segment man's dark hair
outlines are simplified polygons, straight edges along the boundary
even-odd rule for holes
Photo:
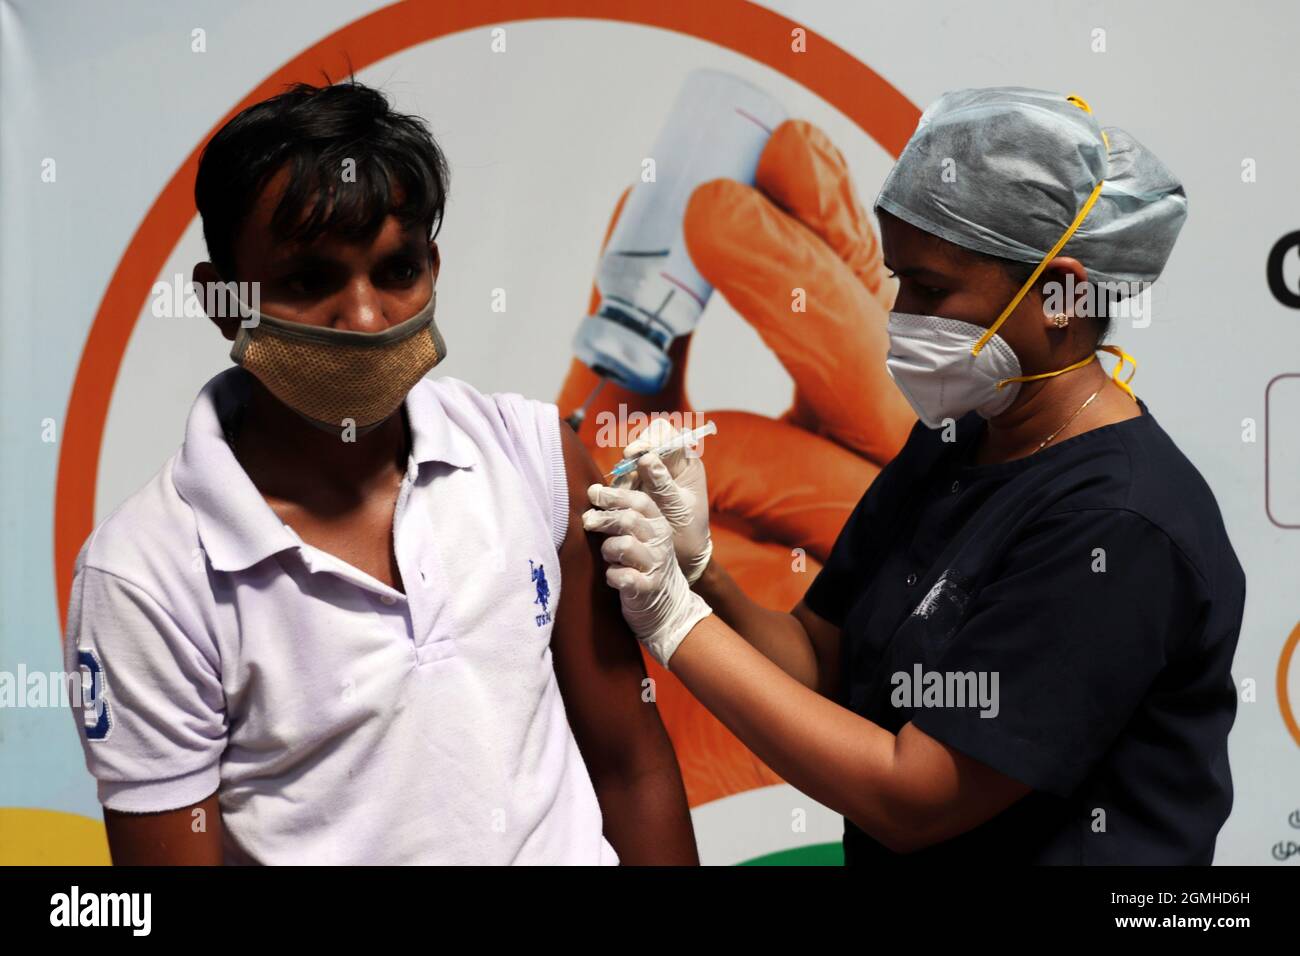
[[[299,82],[287,91],[243,110],[217,132],[201,153],[195,188],[195,199],[211,261],[223,278],[233,279],[234,239],[262,190],[281,168],[289,167],[288,185],[271,219],[275,237],[283,241],[309,241],[326,232],[357,241],[373,237],[391,212],[406,226],[423,225],[432,239],[440,228],[449,186],[449,170],[444,156],[421,118],[395,112],[383,92],[351,80],[319,87]],[[344,177],[346,160],[355,162],[355,181]]]

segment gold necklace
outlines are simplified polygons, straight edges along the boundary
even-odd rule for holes
[[[1067,421],[1050,434],[1035,450],[1035,453],[1040,451],[1078,416],[1100,393],[1105,386],[1104,385],[1100,388],[1089,397],[1070,417]]]

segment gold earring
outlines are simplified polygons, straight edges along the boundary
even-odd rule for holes
[[[1065,313],[1057,312],[1052,318],[1052,323],[1054,327],[1059,329],[1064,328],[1069,324],[1069,317]]]

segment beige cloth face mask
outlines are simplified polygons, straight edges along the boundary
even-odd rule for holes
[[[257,318],[254,326],[241,324],[230,354],[231,359],[257,377],[273,395],[315,426],[339,434],[350,421],[361,435],[383,422],[400,407],[407,394],[446,354],[446,346],[434,320],[437,289],[417,315],[379,333],[366,333],[315,326],[283,320],[246,308],[241,314]]]

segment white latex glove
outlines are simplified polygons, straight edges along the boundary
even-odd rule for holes
[[[588,490],[589,499],[596,507],[583,513],[584,529],[612,535],[602,543],[601,554],[610,565],[606,570],[606,582],[619,590],[623,616],[648,652],[666,669],[674,652],[697,622],[712,613],[710,606],[689,587],[674,554],[672,529],[652,499],[643,491],[592,484]]]
[[[675,437],[680,431],[664,418],[656,418],[624,449],[623,458],[641,456],[636,470],[615,484],[645,491],[653,499],[673,530],[673,544],[678,562],[688,582],[694,585],[705,569],[712,554],[705,469],[698,450],[674,450],[661,459],[648,451]]]

